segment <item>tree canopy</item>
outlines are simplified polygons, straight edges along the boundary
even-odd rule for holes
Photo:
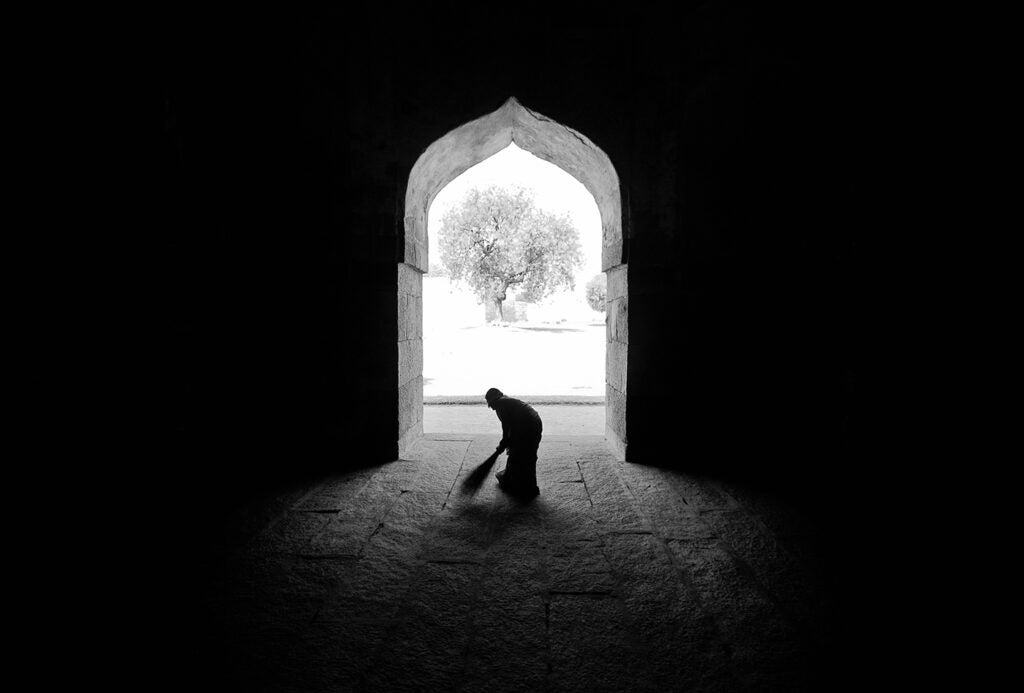
[[[438,237],[441,259],[452,280],[465,282],[481,300],[494,302],[500,314],[510,288],[523,300],[538,301],[560,288],[574,289],[574,272],[583,265],[578,232],[567,214],[556,215],[537,208],[530,194],[523,189],[492,186],[484,189],[473,189],[444,215]]]
[[[606,276],[603,272],[594,276],[591,280],[587,282],[585,289],[585,296],[588,304],[594,311],[604,312],[606,308]]]

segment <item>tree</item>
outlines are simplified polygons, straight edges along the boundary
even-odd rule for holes
[[[503,320],[502,305],[509,289],[515,288],[520,297],[528,301],[540,300],[560,288],[574,289],[574,272],[583,264],[578,232],[567,215],[554,215],[536,208],[532,198],[525,190],[494,187],[471,190],[460,203],[445,213],[439,233],[440,258],[454,281],[465,281],[481,301],[492,302]]]
[[[429,264],[428,271],[426,276],[435,277],[444,277],[448,276],[448,271],[443,265],[435,262],[430,262]]]
[[[585,296],[588,304],[594,311],[604,312],[606,307],[606,275],[603,273],[595,275],[586,285],[585,290]]]

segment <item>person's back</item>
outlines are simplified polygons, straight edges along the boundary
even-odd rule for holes
[[[536,429],[539,434],[542,427],[542,421],[539,415],[533,407],[518,399],[504,396],[494,402],[493,407],[503,424],[507,422],[512,431],[523,434]]]
[[[491,388],[485,396],[488,406],[494,410],[502,424],[503,437],[496,449],[500,452],[508,449],[508,458],[505,469],[496,475],[502,488],[511,492],[528,495],[536,495],[539,491],[536,480],[537,451],[541,440],[543,427],[541,418],[534,408],[523,401],[505,396],[499,389]]]

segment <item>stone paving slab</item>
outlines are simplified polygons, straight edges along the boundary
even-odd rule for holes
[[[361,691],[392,690],[514,691],[687,690],[800,690],[814,687],[820,636],[827,631],[828,594],[821,586],[813,547],[820,538],[777,500],[711,479],[617,461],[599,437],[545,436],[537,472],[542,495],[525,502],[506,496],[490,477],[476,493],[462,493],[461,481],[494,450],[495,435],[450,434],[423,438],[404,461],[326,478],[306,489],[254,536],[225,557],[210,579],[208,607],[224,638],[224,667],[246,690]],[[503,455],[491,472],[504,468]]]
[[[552,688],[562,691],[618,691],[627,681],[634,685],[644,679],[641,668],[645,654],[623,626],[626,614],[624,605],[617,599],[594,595],[572,595],[556,594],[551,596],[549,634],[552,670],[550,680]]]

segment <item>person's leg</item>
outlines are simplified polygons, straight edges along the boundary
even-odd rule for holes
[[[520,485],[524,492],[539,493],[539,489],[536,476],[536,467],[537,457],[535,451],[530,452],[532,453],[524,454],[521,460],[521,470],[519,478]]]
[[[508,492],[520,495],[536,495],[539,491],[536,481],[536,449],[532,446],[520,445],[509,450],[509,455],[504,472],[499,478],[499,485]]]
[[[533,433],[524,448],[523,453],[523,475],[525,484],[530,487],[537,488],[536,466],[537,464],[539,446],[543,432],[539,424],[537,428]]]
[[[499,479],[503,484],[517,484],[519,478],[522,465],[518,447],[509,447],[505,466],[504,470]]]
[[[537,458],[538,460],[537,452],[539,445],[539,440],[536,441],[532,441],[529,447],[524,452],[521,463],[522,467],[521,474],[524,486],[531,489],[538,489],[536,472]]]

